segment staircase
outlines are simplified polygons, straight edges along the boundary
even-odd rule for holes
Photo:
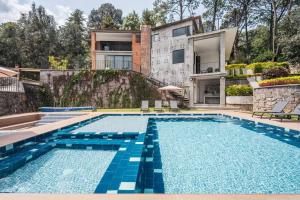
[[[179,93],[175,91],[168,91],[168,92],[174,99],[182,101],[185,105],[189,105],[189,98],[188,98],[183,94]],[[153,78],[153,77],[150,76],[152,75],[147,76],[143,75],[146,79],[147,80],[152,84],[158,87],[162,87],[167,86],[167,84],[163,82]]]
[[[260,75],[259,77],[253,77],[255,76],[251,77],[248,77],[247,79],[249,83],[249,84],[253,89],[258,88],[260,87],[258,83],[258,81],[262,80],[261,79]]]

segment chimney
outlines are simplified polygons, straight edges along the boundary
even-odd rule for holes
[[[141,73],[143,73],[144,75],[148,75],[150,74],[151,60],[150,62],[151,52],[151,26],[149,25],[142,25],[141,28]]]

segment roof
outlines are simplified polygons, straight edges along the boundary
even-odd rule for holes
[[[154,27],[152,29],[153,31],[158,30],[164,28],[165,28],[179,24],[194,20],[198,20],[197,19],[201,20],[201,16],[193,16],[188,18],[187,18],[173,22],[165,24],[160,26]]]
[[[12,70],[2,67],[0,67],[0,77],[12,77],[17,75],[19,73]]]
[[[234,28],[230,28],[222,29],[210,32],[202,33],[193,35],[188,38],[191,39],[191,38],[197,40],[197,38],[202,39],[200,38],[205,39],[213,37],[218,36],[222,33],[225,33],[225,56],[226,60],[229,60],[230,56],[230,55],[232,51],[236,36],[237,32],[237,27],[232,27]]]
[[[91,32],[96,32],[111,33],[140,33],[141,31],[126,30],[110,29],[91,29],[90,28]]]

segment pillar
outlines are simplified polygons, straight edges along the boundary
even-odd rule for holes
[[[221,106],[225,106],[226,102],[225,88],[225,84],[226,80],[225,77],[221,77],[220,80],[220,104]]]

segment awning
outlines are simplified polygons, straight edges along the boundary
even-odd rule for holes
[[[162,87],[157,90],[166,91],[173,91],[182,90],[184,89],[176,86],[170,85],[168,86]]]

